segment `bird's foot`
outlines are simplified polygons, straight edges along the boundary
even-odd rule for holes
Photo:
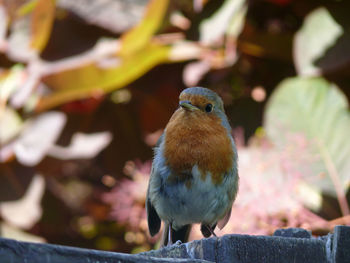
[[[210,231],[211,235],[215,236],[216,237],[218,236],[215,234],[214,229],[213,229],[209,226],[208,225],[206,226],[209,231]]]
[[[168,237],[168,241],[167,246],[169,246],[173,245],[172,236],[172,225],[170,222],[169,226]]]
[[[203,235],[203,236],[207,238],[211,236],[211,235],[217,237],[217,236],[214,231],[214,230],[216,226],[217,225],[212,226],[204,224],[202,224],[201,227],[201,231]]]
[[[177,245],[178,246],[182,244],[181,240],[177,240],[174,245]]]

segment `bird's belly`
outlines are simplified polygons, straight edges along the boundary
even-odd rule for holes
[[[198,223],[213,224],[223,217],[224,214],[231,208],[233,201],[231,195],[227,193],[231,191],[235,191],[235,175],[228,175],[224,182],[220,184],[214,184],[209,173],[207,175],[204,179],[196,166],[192,170],[192,178],[190,182],[165,183],[155,199],[154,205],[157,212],[161,219],[167,222],[171,222],[174,229],[180,228],[182,226],[187,224]]]

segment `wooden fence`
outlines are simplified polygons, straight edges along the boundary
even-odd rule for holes
[[[127,254],[69,247],[49,244],[42,244],[23,242],[8,239],[0,238],[0,263],[107,263],[128,262],[132,263],[137,262],[213,262],[224,263],[229,262],[240,263],[257,262],[280,263],[296,263],[300,262],[315,263],[350,263],[350,227],[346,226],[336,226],[333,233],[323,237],[315,238],[307,231],[303,229],[283,229],[277,230],[273,236],[227,235],[217,238],[209,238],[182,244],[178,244],[158,250],[155,250],[134,255]]]

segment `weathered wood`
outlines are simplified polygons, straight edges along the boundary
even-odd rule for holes
[[[173,247],[145,253],[157,257],[164,257],[197,258],[203,259],[219,263],[233,262],[242,263],[255,262],[284,263],[304,262],[313,263],[328,263],[326,250],[325,241],[318,239],[285,237],[263,236],[235,235],[227,235],[217,238],[203,239],[197,242],[192,242],[180,245],[175,248]]]
[[[194,258],[203,259],[219,263],[233,262],[236,263],[246,263],[250,262],[289,263],[302,262],[313,263],[350,263],[350,226],[336,226],[333,234],[329,234],[320,238],[313,238],[310,232],[306,230],[298,228],[282,229],[276,231],[274,236],[225,235],[219,238],[210,238],[183,244],[143,253],[141,253],[161,258]]]
[[[142,262],[210,262],[224,263],[228,262],[241,263],[255,262],[284,263],[306,262],[309,263],[350,263],[350,227],[346,226],[336,226],[333,234],[317,238],[313,238],[310,232],[302,229],[285,229],[276,231],[274,236],[227,235],[217,238],[209,238],[182,244],[177,243],[173,246],[134,255],[68,247],[55,245],[22,242],[0,238],[0,263],[20,263],[24,262],[29,263],[83,263],[87,262],[91,263]]]
[[[350,227],[348,226],[336,226],[334,230],[332,246],[333,253],[332,254],[332,262],[341,263],[350,262]]]
[[[130,263],[137,263],[141,262],[152,263],[171,263],[169,262],[182,263],[188,262],[195,263],[210,263],[209,261],[198,259],[186,259],[156,258],[149,255],[134,255],[122,253],[108,252],[103,251],[77,248],[57,245],[32,243],[26,242],[21,242],[9,239],[0,238],[0,262],[3,263],[117,263],[121,262]]]

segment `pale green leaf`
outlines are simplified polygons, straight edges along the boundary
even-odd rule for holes
[[[4,73],[0,78],[0,116],[1,114],[2,108],[6,105],[7,101],[19,90],[22,84],[24,72],[24,68],[23,65],[18,64],[13,66],[10,70],[2,72]]]
[[[65,147],[58,145],[53,145],[49,150],[48,155],[55,157],[62,160],[73,159],[89,159],[93,158],[101,151],[110,144],[113,136],[110,132],[103,132],[90,134],[78,133],[73,134],[71,143],[69,146]]]
[[[293,163],[297,171],[302,174],[305,180],[320,191],[327,193],[335,197],[342,198],[349,187],[350,177],[350,139],[349,135],[350,127],[350,118],[347,99],[340,89],[334,85],[321,78],[293,78],[283,81],[272,95],[267,105],[264,125],[268,136],[275,145],[286,154],[288,154],[295,149]],[[295,146],[299,143],[300,147]]]
[[[11,27],[10,34],[8,40],[8,47],[7,54],[12,61],[22,62],[26,62],[30,60],[37,55],[37,52],[30,47],[31,37],[30,16],[26,15],[28,16],[23,16],[18,18],[11,23]]]
[[[8,56],[15,61],[26,62],[36,57],[45,47],[49,39],[51,32],[55,16],[55,0],[36,0],[30,2],[19,10],[21,16],[17,17],[11,24],[10,37],[9,35]]]
[[[14,226],[24,229],[30,229],[41,218],[42,214],[41,201],[44,193],[45,187],[45,181],[44,177],[40,175],[36,175],[32,180],[23,197],[20,199],[13,201],[8,201],[0,203],[0,212],[3,219],[7,222]]]
[[[60,135],[63,129],[66,122],[66,117],[63,113],[51,111],[42,114],[37,117],[32,119],[26,123],[26,125],[21,134],[14,144],[14,151],[19,162],[27,166],[34,166],[38,164],[46,155],[49,150],[54,144]]]
[[[27,232],[23,231],[19,228],[7,223],[3,222],[1,224],[0,222],[0,227],[1,237],[4,238],[12,239],[20,241],[36,243],[44,243],[46,242],[45,238],[31,234]]]
[[[205,20],[201,23],[199,28],[200,34],[200,41],[205,44],[209,45],[214,43],[224,36],[226,32],[227,33],[233,36],[237,36],[240,34],[244,21],[246,11],[245,0],[226,0],[223,4],[212,16]]]
[[[296,69],[299,75],[306,76],[318,76],[325,72],[333,70],[345,64],[350,61],[350,37],[348,32],[344,30],[343,25],[339,24],[333,17],[331,13],[324,7],[320,7],[313,11],[306,17],[302,26],[295,36],[293,50],[294,61]]]
[[[23,123],[18,113],[12,109],[8,107],[6,107],[3,112],[0,112],[0,145],[3,145],[13,138],[17,135],[18,135],[21,130]]]

